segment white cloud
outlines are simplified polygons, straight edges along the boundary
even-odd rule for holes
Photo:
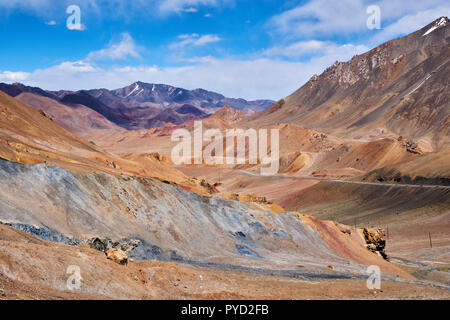
[[[47,69],[39,70],[37,71],[40,72],[46,72],[50,71],[51,72],[56,71],[64,73],[75,74],[82,73],[86,73],[98,71],[100,70],[95,64],[85,61],[80,60],[82,61],[77,61],[73,62],[69,61],[68,62],[64,62],[56,66]]]
[[[198,12],[198,9],[193,7],[189,7],[191,8],[182,9],[183,12],[190,13],[194,13]]]
[[[219,36],[212,34],[208,34],[202,36],[194,42],[194,45],[198,46],[210,43],[218,42],[222,40]]]
[[[70,26],[70,28],[68,27],[69,30],[84,31],[88,29],[87,28],[86,25],[82,24],[78,24],[76,25]]]
[[[68,79],[82,79],[83,75],[94,75],[103,70],[94,64],[94,63],[86,61],[67,61],[60,64],[44,69],[38,69],[33,72],[28,76],[26,80],[34,83],[38,83],[40,78],[45,80],[43,81],[51,81],[50,79],[54,78],[55,85],[63,83]]]
[[[178,36],[177,38],[182,39],[196,38],[200,36],[198,35],[200,34],[194,33],[190,34],[183,34]]]
[[[137,47],[132,37],[127,33],[123,33],[121,36],[121,40],[117,43],[113,43],[107,48],[96,51],[89,53],[88,59],[97,60],[103,60],[107,59],[112,60],[121,60],[126,58],[130,56],[136,58],[140,58]]]
[[[268,56],[275,56],[296,57],[300,57],[306,54],[315,53],[319,51],[324,49],[327,44],[326,42],[314,40],[308,41],[301,41],[293,43],[287,46],[276,46],[268,49],[264,51],[264,54]]]
[[[380,6],[381,10],[381,23],[383,29],[388,28],[390,24],[408,15],[419,15],[425,11],[441,8],[441,12],[437,17],[447,14],[450,6],[448,0],[437,0],[417,1],[413,2],[402,0],[342,0],[338,1],[318,0],[311,0],[306,3],[285,11],[273,17],[268,23],[269,28],[273,32],[294,38],[303,37],[314,37],[318,35],[324,35],[328,36],[337,35],[346,35],[360,32],[367,31],[366,22],[369,15],[365,12],[368,6],[374,4]],[[413,24],[410,26],[415,26],[418,24]]]
[[[182,41],[175,42],[170,45],[170,49],[174,50],[178,48],[182,48],[188,46],[200,46],[221,41],[223,40],[217,35],[213,34],[200,35],[196,33],[192,33],[194,34],[188,34],[178,35],[180,36],[176,37]]]
[[[333,42],[325,41],[310,40],[308,41],[298,41],[286,46],[276,46],[263,51],[263,55],[271,57],[277,57],[300,58],[305,55],[334,56],[339,60],[343,59],[346,60],[350,57],[356,54],[360,54],[369,50],[369,48],[363,45],[355,45],[351,44],[339,45]]]
[[[198,11],[197,7],[204,6],[217,7],[228,3],[231,0],[159,0],[159,10],[163,13],[168,13],[181,11],[186,12],[196,12]]]
[[[320,34],[339,33],[345,31],[353,31],[365,27],[366,14],[365,7],[362,1],[348,0],[335,1],[319,0],[312,0],[303,5],[298,6],[273,17],[269,22],[269,27],[275,31],[282,34],[289,34],[293,37],[299,36]]]
[[[48,25],[53,26],[57,24],[55,20],[51,20],[45,23]]]
[[[1,71],[0,69],[0,81],[5,82],[13,82],[22,81],[26,80],[29,76],[30,74],[26,72],[21,72]]]
[[[286,62],[277,60],[264,59],[252,60],[232,60],[207,59],[202,62],[181,67],[162,67],[154,66],[124,67],[103,69],[91,64],[89,68],[75,68],[68,62],[43,70],[37,70],[30,74],[24,79],[20,79],[23,84],[41,87],[45,89],[55,90],[64,89],[74,90],[105,87],[111,89],[125,86],[138,80],[148,82],[164,83],[189,89],[202,88],[218,92],[231,97],[241,97],[250,99],[265,98],[277,99],[289,94],[297,88],[313,74],[320,71],[308,64]],[[19,80],[4,79],[5,82],[14,82]],[[271,82],[267,79],[277,79]]]

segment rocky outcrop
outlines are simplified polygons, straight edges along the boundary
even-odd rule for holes
[[[142,245],[142,241],[136,239],[132,239],[128,240],[127,239],[116,241],[112,241],[111,239],[107,238],[102,239],[97,237],[88,241],[90,247],[95,249],[99,251],[105,252],[109,249],[111,248],[119,250],[121,250],[127,253],[132,251],[139,246]]]
[[[385,251],[386,242],[385,237],[386,239],[386,231],[383,229],[378,229],[374,230],[372,229],[364,228],[363,231],[364,238],[367,245],[367,249],[370,251],[378,254],[386,260],[389,260],[389,258]]]

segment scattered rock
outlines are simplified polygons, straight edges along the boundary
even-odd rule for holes
[[[312,134],[313,138],[317,139],[321,139],[322,140],[328,137],[327,136],[327,135],[323,133],[314,133]]]
[[[406,151],[407,151],[414,154],[423,154],[423,151],[418,144],[418,143],[415,142],[410,140],[407,140],[401,136],[399,136],[397,140],[405,147]]]
[[[107,166],[114,169],[119,169],[120,171],[121,167],[118,165],[113,161],[109,162],[111,161],[106,160],[106,162]]]
[[[149,154],[149,158],[150,157],[160,162],[164,161],[165,160],[163,155],[160,154],[156,152],[154,153]]]
[[[141,240],[131,239],[126,239],[117,241],[113,241],[108,238],[102,239],[97,237],[87,241],[90,247],[99,251],[105,252],[111,248],[123,251],[123,252],[128,253],[135,249],[141,244]]]
[[[269,204],[269,203],[266,198],[266,197],[257,196],[252,194],[245,194],[241,195],[236,193],[225,193],[223,197],[226,199],[239,201],[242,202],[253,202],[258,203]]]
[[[1,287],[0,289],[0,296],[2,297],[6,297],[6,293]]]
[[[121,250],[119,249],[109,248],[105,253],[108,259],[109,259],[117,263],[122,265],[126,265],[128,262],[128,258],[126,254]]]
[[[123,179],[122,180],[126,181],[130,181],[131,180],[130,176],[123,174],[122,174],[119,176]]]
[[[118,246],[114,246],[114,248],[120,247],[121,250],[127,252],[128,252],[134,249],[140,245],[142,241],[138,240],[132,239],[125,242],[120,242],[119,241]]]
[[[47,118],[51,120],[52,122],[53,120],[51,117],[47,116],[47,114],[41,109],[38,110],[38,111],[42,116]]]
[[[407,151],[414,154],[423,154],[422,149],[421,151],[417,143],[411,141],[407,141],[405,146]]]
[[[212,185],[205,180],[203,179],[200,184],[201,186],[205,188],[211,193],[217,193],[219,192],[215,185]]]
[[[236,250],[240,255],[253,258],[263,258],[258,253],[248,247],[244,245],[238,244],[235,245]]]
[[[111,241],[110,239],[106,239],[94,238],[89,241],[89,245],[90,247],[99,251],[105,252],[110,246],[111,248]]]
[[[344,225],[336,223],[337,224],[335,224],[340,231],[345,234],[351,235],[352,233],[351,227]]]

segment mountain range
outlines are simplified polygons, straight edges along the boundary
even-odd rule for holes
[[[99,89],[72,91],[65,90],[55,91],[49,91],[35,87],[31,87],[18,83],[9,84],[1,83],[0,90],[27,103],[31,106],[49,112],[50,106],[39,99],[31,99],[29,94],[45,97],[64,105],[74,108],[81,106],[87,107],[114,124],[128,130],[147,129],[162,126],[167,123],[180,124],[192,120],[205,118],[225,105],[241,110],[246,113],[252,113],[261,111],[272,105],[274,101],[266,100],[249,101],[242,99],[228,98],[220,94],[201,89],[189,90],[162,84],[151,84],[140,82],[136,82],[128,86],[115,90]]]

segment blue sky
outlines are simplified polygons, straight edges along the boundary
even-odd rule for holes
[[[0,0],[0,82],[20,82],[48,89],[118,88],[138,81],[165,83],[191,89],[199,87],[222,93],[231,97],[279,99],[291,93],[311,77],[336,61],[344,61],[390,39],[414,31],[439,17],[450,14],[449,1],[433,0],[412,2],[403,0],[383,0],[379,1],[351,0],[332,1],[320,0],[147,0],[119,1],[115,0]],[[81,12],[81,30],[69,30],[66,25],[68,5],[79,5]],[[366,23],[368,18],[367,7],[376,4],[381,10],[381,29],[368,29]]]

